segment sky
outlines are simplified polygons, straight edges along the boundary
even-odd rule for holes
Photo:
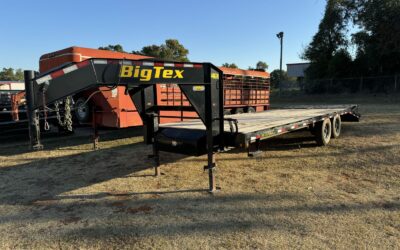
[[[280,46],[276,33],[284,31],[283,68],[286,69],[286,63],[294,63],[301,62],[300,55],[315,34],[324,11],[325,0],[196,0],[153,0],[149,1],[141,0],[69,0],[65,1],[45,0],[0,0],[0,27],[1,31],[0,44],[0,68],[7,67],[37,70],[40,55],[73,46],[96,48],[110,44],[121,44],[125,51],[139,50],[145,45],[160,44],[170,38],[178,39],[189,51],[189,60],[196,62],[210,62],[219,66],[225,62],[237,64],[240,68],[254,67],[259,60],[267,62],[270,71],[279,68]]]

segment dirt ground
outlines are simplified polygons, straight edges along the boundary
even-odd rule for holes
[[[400,249],[400,102],[398,97],[378,96],[359,97],[347,96],[336,98],[322,96],[318,97],[288,97],[272,100],[275,105],[309,103],[359,103],[363,117],[361,123],[344,123],[341,138],[332,141],[327,147],[316,147],[309,131],[297,132],[267,141],[262,146],[264,152],[257,158],[248,158],[244,151],[236,150],[217,155],[217,185],[222,189],[213,195],[207,193],[208,180],[207,173],[202,171],[206,157],[187,157],[162,153],[162,177],[153,177],[152,161],[146,157],[151,152],[151,148],[143,144],[139,129],[102,132],[100,150],[92,151],[88,133],[78,133],[74,136],[57,137],[49,135],[44,139],[45,151],[29,152],[25,138],[0,140],[0,248],[33,248],[37,249],[52,248],[68,249],[72,248],[105,249],[121,248],[198,249],[279,248]]]

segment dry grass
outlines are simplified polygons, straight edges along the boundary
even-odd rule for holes
[[[400,248],[400,105],[396,98],[387,102],[385,98],[351,100],[344,96],[339,102],[362,102],[361,108],[364,118],[360,123],[344,123],[342,138],[333,141],[328,147],[316,147],[308,132],[299,132],[268,141],[263,145],[264,153],[258,158],[247,158],[246,153],[238,150],[217,155],[218,168],[217,180],[221,190],[213,196],[204,191],[207,186],[207,173],[201,171],[206,157],[182,157],[178,155],[162,154],[162,177],[153,177],[152,162],[146,158],[151,149],[141,143],[141,137],[122,138],[130,133],[137,135],[137,131],[108,132],[102,136],[101,149],[93,152],[86,136],[80,137],[47,138],[44,142],[48,149],[37,153],[27,151],[24,142],[0,142],[0,248],[173,248],[177,249],[242,248],[384,248],[391,249]],[[314,102],[332,101],[314,98]],[[288,100],[273,100],[280,104]],[[306,101],[296,99],[294,104]]]

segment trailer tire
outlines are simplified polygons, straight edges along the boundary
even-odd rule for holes
[[[235,109],[234,110],[234,114],[240,114],[244,113],[244,112],[243,108],[237,108]]]
[[[82,97],[79,97],[75,102],[75,108],[74,115],[79,124],[81,124],[89,122],[91,117],[91,108],[89,102],[86,102],[86,98]]]
[[[224,115],[231,115],[231,110],[227,109],[224,109]]]
[[[255,113],[256,112],[255,108],[251,107],[249,107],[246,109],[246,113]]]
[[[315,137],[318,146],[324,146],[326,145],[330,142],[332,130],[332,124],[330,119],[325,119],[324,121],[320,122],[317,123],[315,129],[316,132]]]
[[[340,136],[341,130],[341,118],[339,114],[336,114],[332,119],[332,130],[331,137],[334,138],[338,138]]]

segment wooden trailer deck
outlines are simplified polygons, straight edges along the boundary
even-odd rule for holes
[[[230,136],[235,133],[235,142],[236,146],[243,146],[243,143],[247,144],[248,140],[259,139],[266,139],[281,134],[308,127],[309,125],[322,120],[328,117],[332,117],[337,114],[342,115],[348,114],[352,115],[356,114],[357,105],[342,105],[338,106],[304,106],[297,108],[274,109],[267,111],[255,113],[247,113],[232,115],[226,115],[225,119],[237,121],[237,129],[232,130],[232,122],[225,121],[224,132]],[[160,125],[161,128],[169,128],[193,130],[205,130],[204,124],[199,120],[192,120],[190,121],[186,121],[174,123],[169,123]]]

